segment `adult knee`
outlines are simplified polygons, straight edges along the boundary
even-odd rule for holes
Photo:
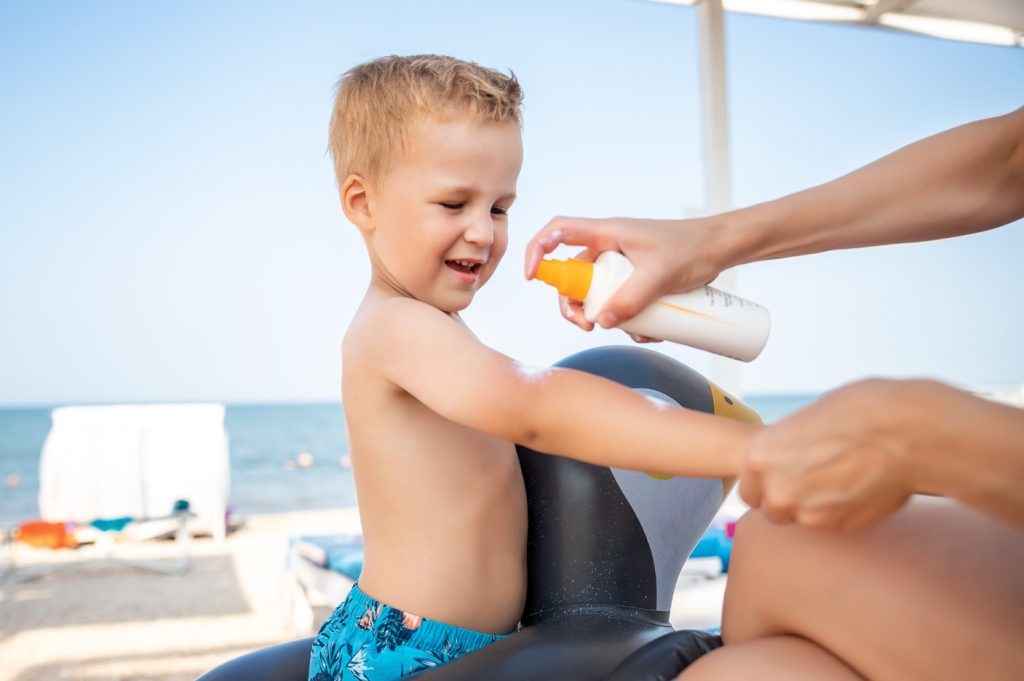
[[[796,528],[776,525],[758,510],[750,510],[738,521],[734,536],[729,575],[723,610],[722,637],[728,643],[747,641],[778,632],[777,613],[772,599],[779,593],[780,580],[785,578],[785,563],[790,557],[786,547],[788,537]]]

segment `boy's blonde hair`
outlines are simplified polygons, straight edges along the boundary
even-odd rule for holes
[[[396,56],[392,55],[361,64],[346,72],[339,81],[329,129],[329,147],[339,185],[353,172],[370,181],[378,181],[387,171],[396,149],[403,148],[407,131],[411,123],[424,117],[442,120],[448,115],[468,112],[481,120],[500,122],[512,120],[521,125],[522,92],[514,74],[506,75],[470,62],[439,55]]]

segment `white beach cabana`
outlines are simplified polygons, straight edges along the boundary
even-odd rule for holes
[[[225,517],[229,487],[229,451],[222,404],[174,404],[158,405],[73,406],[53,409],[51,429],[44,443],[40,464],[39,510],[43,520],[89,522],[99,519],[122,518],[144,519],[169,516],[179,500],[186,500],[193,515],[188,524],[193,533],[206,532],[221,540],[225,535]]]
[[[726,11],[786,19],[835,23],[922,34],[937,38],[1018,48],[1024,48],[1024,0],[646,0],[652,2],[695,7],[697,12],[699,61],[702,113],[702,142],[705,185],[702,214],[714,214],[732,209],[732,182],[724,20]],[[734,360],[712,356],[710,371],[713,380],[733,392],[741,393],[739,370]],[[716,281],[717,286],[730,291],[737,290],[735,273],[725,271]]]

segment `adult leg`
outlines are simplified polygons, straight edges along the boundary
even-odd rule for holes
[[[723,637],[727,645],[716,653],[715,664],[726,665],[732,647],[737,664],[751,664],[749,650],[741,657],[742,644],[770,637],[793,635],[808,640],[862,676],[875,681],[949,678],[1024,679],[1024,531],[948,500],[915,498],[906,507],[874,526],[852,533],[825,533],[774,525],[757,512],[748,513],[739,524],[723,615]]]
[[[715,650],[699,658],[678,677],[678,681],[864,681],[862,677],[818,645],[794,636],[774,636],[736,644]]]

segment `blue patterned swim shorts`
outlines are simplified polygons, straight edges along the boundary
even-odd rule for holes
[[[500,635],[487,634],[433,621],[393,608],[366,595],[355,584],[346,599],[323,624],[313,642],[308,681],[390,681],[441,665],[504,638]]]

